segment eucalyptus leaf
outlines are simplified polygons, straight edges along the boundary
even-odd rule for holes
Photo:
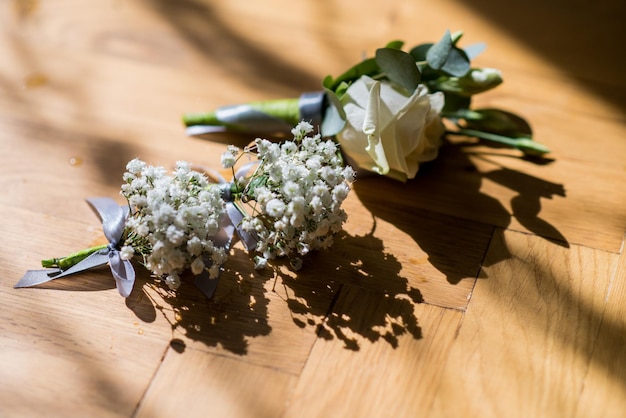
[[[469,59],[471,60],[475,58],[481,54],[485,50],[487,46],[486,43],[482,42],[480,43],[473,44],[464,48],[464,50]]]
[[[518,138],[515,146],[520,150],[526,155],[539,157],[545,154],[550,152],[550,149],[544,145],[534,141],[532,138]]]
[[[446,30],[444,35],[439,42],[433,45],[428,51],[426,55],[427,60],[430,66],[435,69],[441,69],[444,65],[448,59],[450,52],[453,47],[451,36],[449,30]]]
[[[442,65],[441,70],[450,75],[457,77],[461,77],[467,74],[470,70],[470,60],[467,55],[461,48],[453,47],[449,52],[447,59],[443,66]]]
[[[380,69],[375,59],[373,58],[368,58],[352,67],[334,80],[326,78],[323,85],[327,88],[334,91],[342,82],[350,83],[365,75],[371,76],[380,73]]]
[[[417,88],[421,80],[421,75],[415,61],[412,56],[405,52],[400,50],[389,48],[381,48],[376,51],[376,62],[391,81],[397,83],[411,93]]]
[[[445,114],[453,114],[470,109],[471,97],[466,97],[448,93],[444,93],[445,97],[445,102],[444,107],[442,112]]]
[[[338,109],[334,106],[329,106],[326,110],[324,116],[321,126],[321,132],[322,136],[327,137],[331,137],[337,134],[342,131],[347,121],[341,117]]]
[[[421,44],[413,48],[409,51],[409,54],[413,57],[416,62],[426,61],[427,60],[426,56],[428,51],[433,45],[433,43],[427,43],[425,44]]]
[[[333,136],[340,132],[344,128],[347,118],[341,102],[338,96],[330,89],[325,89],[328,105],[325,111],[321,127],[321,132],[323,136],[328,137]]]
[[[455,31],[457,32],[452,33],[450,37],[451,37],[452,44],[456,46],[456,45],[463,35],[463,31]]]
[[[452,77],[442,76],[435,80],[431,83],[434,89],[446,92],[469,97],[487,91],[496,87],[502,83],[501,75],[499,71],[490,69],[473,69],[462,77]]]
[[[386,48],[398,49],[402,49],[402,48],[404,45],[404,41],[399,40],[395,40],[390,42],[386,45]]]
[[[522,117],[516,114],[504,110],[492,108],[474,110],[471,118],[466,118],[465,128],[490,132],[511,137],[532,137],[532,130],[528,122]]]
[[[531,137],[519,137],[515,138],[503,135],[495,134],[488,132],[477,130],[462,128],[457,131],[447,131],[448,134],[471,136],[492,142],[492,143],[504,145],[519,149],[521,151],[526,155],[533,156],[542,156],[542,155],[550,152],[550,149],[542,144],[535,142]]]

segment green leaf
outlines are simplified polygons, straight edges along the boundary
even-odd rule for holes
[[[400,50],[389,48],[381,48],[376,51],[376,62],[390,80],[398,84],[411,93],[417,88],[421,80],[421,75],[415,61],[412,56],[405,52]]]
[[[256,188],[266,186],[269,176],[266,174],[259,175],[253,176],[247,185],[244,191],[244,195],[253,198],[251,199],[256,199]]]
[[[453,76],[457,77],[461,77],[467,74],[470,70],[470,60],[467,55],[461,48],[453,47],[449,52],[447,59],[443,66],[442,65],[441,70]]]
[[[430,66],[435,69],[441,69],[444,65],[448,59],[450,52],[453,47],[451,36],[449,30],[446,30],[444,35],[439,42],[433,45],[428,51],[426,55],[427,60]]]
[[[485,131],[501,135],[512,137],[532,137],[532,130],[528,122],[522,117],[516,114],[504,110],[491,108],[473,110],[471,118],[466,118],[465,128],[470,129]]]
[[[425,61],[428,59],[426,57],[429,50],[433,45],[433,43],[425,43],[427,44],[422,44],[415,47],[410,50],[409,53],[414,59],[416,62]]]
[[[442,76],[438,78],[430,83],[431,87],[435,90],[442,91],[468,97],[487,91],[496,87],[502,83],[501,75],[499,71],[490,69],[473,69],[462,77],[454,77]]]
[[[473,44],[464,48],[464,50],[466,54],[470,60],[475,58],[479,55],[485,50],[487,46],[486,43],[482,42],[480,43]]]
[[[334,83],[333,77],[330,74],[323,78],[322,85],[325,89],[326,88],[330,89],[331,87]]]
[[[346,122],[346,115],[339,98],[332,90],[326,88],[326,96],[328,100],[328,105],[325,111],[321,126],[321,134],[325,137],[331,137],[342,131]]]
[[[452,44],[456,46],[456,45],[462,37],[463,35],[463,31],[457,31],[451,34],[451,38]]]
[[[335,79],[327,77],[324,80],[324,87],[334,91],[343,82],[350,83],[365,75],[372,76],[381,72],[375,59],[373,58],[368,58],[352,67]]]
[[[471,97],[466,97],[444,92],[445,98],[445,102],[443,110],[444,113],[457,113],[461,111],[469,110],[471,102]]]
[[[335,89],[335,93],[340,100],[342,97],[346,92],[350,85],[349,84],[345,82],[341,82],[337,88]]]
[[[542,156],[542,155],[550,152],[550,149],[528,137],[522,137],[514,138],[482,131],[462,128],[457,131],[447,131],[448,134],[462,135],[471,136],[492,142],[496,144],[506,145],[521,150],[525,155],[534,156]]]
[[[398,49],[402,49],[402,48],[404,45],[404,41],[399,40],[395,40],[390,42],[386,45],[386,48]]]
[[[526,155],[535,156],[542,156],[542,155],[550,152],[550,149],[544,145],[534,141],[532,138],[518,138],[515,146],[520,150]]]

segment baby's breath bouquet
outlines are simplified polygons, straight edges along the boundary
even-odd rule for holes
[[[219,176],[217,182],[210,182],[206,174],[193,170],[188,162],[178,162],[170,175],[164,167],[149,165],[138,159],[128,162],[120,192],[128,203],[122,206],[108,198],[86,199],[101,219],[104,233],[109,243],[77,252],[65,257],[42,260],[43,270],[29,270],[14,287],[30,287],[106,264],[108,263],[120,294],[125,297],[130,295],[135,279],[135,271],[130,261],[136,259],[156,277],[174,291],[180,286],[182,273],[188,270],[195,276],[195,283],[207,297],[211,297],[217,285],[217,279],[230,247],[238,237],[252,254],[256,268],[262,268],[271,260],[286,256],[295,270],[302,266],[302,259],[309,251],[328,248],[332,245],[334,235],[341,230],[348,215],[341,207],[349,192],[356,172],[345,164],[336,141],[322,139],[320,134],[311,135],[314,126],[307,122],[300,122],[292,131],[294,138],[280,144],[257,138],[254,144],[241,150],[230,145],[222,157],[223,167],[233,169],[233,182],[228,182]],[[253,159],[235,172],[235,165],[245,157]]]
[[[278,144],[265,139],[256,139],[254,144],[241,150],[231,145],[222,158],[223,167],[234,169],[235,165],[246,156],[258,161],[252,174],[233,183],[232,189],[234,202],[243,215],[240,225],[241,229],[254,237],[255,244],[249,248],[255,252],[255,268],[263,268],[270,260],[280,257],[287,257],[293,269],[298,270],[302,265],[302,257],[313,250],[329,248],[333,242],[333,236],[341,230],[348,216],[341,206],[348,195],[355,173],[349,165],[345,165],[338,146],[334,141],[322,138],[320,134],[310,135],[314,129],[309,122],[301,122],[291,130],[294,138]]]
[[[77,252],[65,257],[43,260],[42,265],[46,270],[29,270],[15,287],[28,287],[79,272],[108,263],[120,294],[125,297],[130,295],[136,274],[129,260],[136,258],[158,279],[162,279],[172,290],[180,286],[180,274],[189,269],[196,276],[196,283],[200,288],[211,287],[202,281],[215,279],[226,256],[225,248],[218,241],[221,221],[224,214],[224,204],[219,187],[210,183],[204,174],[192,170],[187,162],[178,162],[173,173],[169,176],[164,167],[148,165],[137,158],[128,163],[120,193],[127,199],[127,206],[120,206],[110,198],[93,198],[87,200],[102,220],[104,233],[110,243]]]
[[[207,270],[211,279],[215,279],[226,257],[224,248],[215,245],[214,239],[218,233],[225,206],[219,188],[211,185],[205,175],[190,169],[190,164],[186,162],[178,162],[172,176],[168,176],[164,168],[151,166],[136,158],[128,163],[121,192],[127,200],[132,212],[127,220],[124,244],[121,248],[122,258],[129,259],[136,254],[141,257],[143,265],[157,277],[164,277],[169,288],[176,289],[180,284],[180,274],[189,268],[194,275],[199,275]]]
[[[543,155],[550,150],[533,140],[528,125],[520,118],[508,112],[496,109],[472,109],[471,104],[473,96],[498,86],[502,81],[501,72],[495,69],[473,67],[470,60],[484,49],[484,45],[474,45],[462,49],[459,45],[462,34],[446,32],[439,42],[420,44],[406,51],[402,50],[404,42],[394,41],[376,51],[375,57],[365,59],[337,77],[328,76],[321,82],[323,91],[303,94],[300,98],[273,100],[221,107],[213,112],[184,114],[183,118],[188,134],[195,135],[221,131],[285,134],[297,120],[306,120],[319,127],[323,136],[336,138],[347,160],[359,170],[370,171],[402,181],[415,177],[421,163],[436,158],[444,134],[476,137],[487,142],[517,148],[525,155]]]

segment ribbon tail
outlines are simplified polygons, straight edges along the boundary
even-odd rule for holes
[[[111,271],[116,283],[116,286],[121,296],[128,297],[131,293],[133,289],[135,280],[135,271],[130,261],[128,260],[122,260],[118,251],[110,251],[108,257],[108,259]]]
[[[201,290],[206,297],[210,299],[213,295],[216,289],[219,282],[219,276],[211,280],[208,270],[205,269],[202,273],[196,276],[194,280],[194,284]]]
[[[58,269],[28,270],[25,274],[14,286],[14,288],[19,288],[30,287],[45,283],[50,281],[106,264],[109,261],[105,250],[94,252],[83,260],[68,269],[63,271]]]
[[[217,234],[213,238],[213,244],[217,247],[223,247],[226,252],[228,252],[233,242],[233,238],[235,231],[235,227],[231,220],[231,213],[240,212],[231,201],[226,204],[226,215],[222,217],[220,227]],[[211,278],[207,269],[203,269],[205,270],[195,277],[194,284],[209,298],[211,298],[219,282],[219,274],[216,278]],[[213,261],[205,259],[205,264],[208,265]]]
[[[55,269],[48,269],[44,270],[28,270],[24,275],[14,286],[14,288],[22,288],[35,286],[55,279],[57,275],[61,273],[61,270]]]
[[[244,217],[242,213],[232,203],[232,210],[229,206],[227,209],[227,217],[232,229],[236,232],[244,247],[248,251],[253,251],[256,247],[258,240],[256,234],[247,232],[241,228],[241,223]],[[231,241],[232,239],[233,232],[231,232]]]

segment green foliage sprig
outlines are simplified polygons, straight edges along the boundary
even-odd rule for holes
[[[405,42],[396,40],[389,43],[383,48],[377,49],[374,57],[365,59],[334,79],[330,74],[324,78],[323,85],[331,106],[327,111],[323,121],[322,130],[325,134],[332,135],[341,131],[345,123],[346,115],[340,102],[341,98],[351,84],[362,76],[368,76],[377,80],[386,80],[408,95],[412,94],[420,84],[426,85],[430,92],[442,92],[445,96],[445,106],[441,116],[450,121],[455,128],[447,130],[447,134],[471,136],[499,144],[516,148],[530,156],[540,156],[549,152],[548,148],[533,140],[529,124],[521,117],[510,112],[498,109],[471,109],[472,96],[490,90],[501,84],[503,80],[499,71],[494,69],[472,67],[471,60],[485,49],[485,44],[476,44],[463,49],[457,46],[464,33],[447,31],[437,43],[425,43],[416,46],[406,52],[402,50]]]

